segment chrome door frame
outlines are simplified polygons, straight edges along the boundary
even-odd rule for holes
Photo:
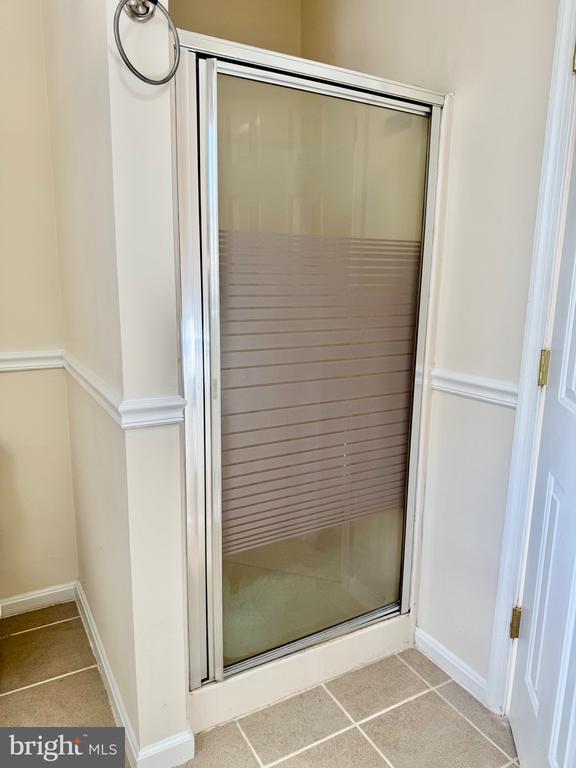
[[[181,343],[183,394],[187,402],[185,413],[185,456],[190,690],[241,671],[410,610],[411,583],[422,420],[422,403],[437,180],[441,117],[444,95],[319,63],[180,30],[182,61],[176,81],[176,126],[181,293]],[[220,73],[299,89],[413,113],[430,116],[419,308],[400,602],[378,610],[227,668],[223,666],[221,473],[220,436],[220,368],[216,78]]]

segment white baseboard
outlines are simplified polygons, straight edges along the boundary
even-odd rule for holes
[[[0,600],[0,617],[5,617],[48,607],[53,605],[75,600],[75,583],[69,583],[18,595],[13,597]]]
[[[180,766],[194,758],[195,752],[195,745],[193,733],[189,729],[166,739],[159,741],[140,750],[136,764],[138,768],[174,768],[174,766]]]
[[[469,693],[486,706],[487,698],[487,681],[461,659],[432,637],[418,627],[415,632],[415,640],[416,648],[433,661]]]
[[[79,581],[76,585],[76,598],[81,618],[98,664],[98,667],[109,697],[115,721],[118,726],[125,728],[127,754],[130,764],[133,768],[137,765],[136,758],[138,754],[137,742],[134,730],[126,711],[111,667],[93,615],[85,593]]]
[[[98,664],[98,667],[108,694],[116,724],[125,728],[127,757],[132,768],[172,768],[183,764],[194,757],[194,736],[190,730],[179,733],[140,749],[134,729],[127,713],[93,615],[85,593],[79,581],[75,586],[76,596],[80,614]]]

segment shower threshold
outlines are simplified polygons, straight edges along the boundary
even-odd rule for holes
[[[225,679],[267,663],[301,651],[380,622],[400,615],[400,602],[395,602],[388,605],[332,627],[320,631],[252,657],[225,667],[224,672]]]

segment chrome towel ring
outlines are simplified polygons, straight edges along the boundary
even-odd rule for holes
[[[180,43],[177,29],[166,8],[157,0],[120,0],[114,15],[114,36],[121,58],[132,73],[145,83],[152,85],[162,85],[170,81],[176,73],[180,62]],[[154,16],[156,8],[160,9],[167,21],[174,40],[175,55],[173,64],[168,74],[160,79],[153,79],[138,71],[129,59],[123,47],[119,30],[121,13],[123,9],[131,19],[140,23],[146,22]]]

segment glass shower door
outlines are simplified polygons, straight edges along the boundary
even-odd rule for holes
[[[224,666],[230,670],[313,642],[314,637],[344,623],[398,609],[400,599],[419,294],[429,126],[429,115],[230,74],[217,74],[215,104],[217,148],[217,274],[209,278],[219,311],[212,365],[218,368],[217,450],[221,474],[213,491],[220,508],[222,623]]]

